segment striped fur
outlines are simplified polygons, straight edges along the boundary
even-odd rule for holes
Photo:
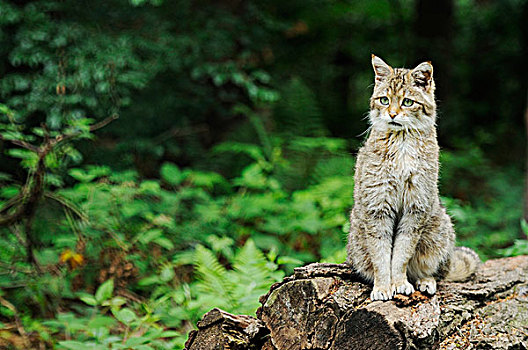
[[[444,279],[448,281],[463,281],[465,280],[475,273],[480,263],[480,259],[478,255],[472,249],[465,247],[455,247],[447,272]]]
[[[357,155],[354,196],[354,206],[351,213],[351,227],[349,235],[347,261],[364,277],[374,283],[371,300],[389,300],[396,294],[411,294],[415,287],[419,290],[433,295],[436,291],[436,277],[443,276],[451,280],[465,279],[474,272],[478,263],[478,256],[468,248],[455,248],[455,233],[450,219],[440,201],[438,190],[438,162],[439,150],[436,134],[436,105],[434,95],[433,67],[430,62],[424,62],[413,69],[393,68],[374,55],[372,61],[375,74],[375,85],[370,104],[370,135]]]

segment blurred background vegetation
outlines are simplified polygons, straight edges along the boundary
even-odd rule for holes
[[[264,1],[244,0],[97,0],[85,1],[46,0],[0,1],[0,348],[111,349],[182,349],[188,332],[203,313],[216,306],[232,312],[254,314],[259,296],[296,266],[316,261],[341,262],[345,259],[347,216],[352,204],[354,155],[363,141],[373,76],[369,54],[375,53],[394,66],[411,67],[425,60],[433,61],[439,105],[439,137],[442,150],[440,191],[457,228],[459,244],[474,248],[483,259],[528,253],[523,208],[526,144],[524,116],[528,86],[528,0],[317,0]]]

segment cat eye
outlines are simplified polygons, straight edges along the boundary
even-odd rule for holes
[[[408,107],[412,106],[414,103],[414,101],[410,99],[406,98],[405,97],[402,103],[403,106]]]
[[[379,99],[381,104],[384,105],[388,105],[389,103],[389,98],[384,96],[385,97],[382,97]]]

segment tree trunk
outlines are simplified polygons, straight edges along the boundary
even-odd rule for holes
[[[525,163],[525,177],[524,200],[524,210],[523,217],[526,222],[528,222],[528,72],[523,68],[522,73],[524,76],[524,87],[527,93],[525,103],[525,111],[524,115],[525,127],[526,144]],[[525,2],[522,11],[521,22],[522,34],[521,32],[522,42],[522,55],[525,59],[528,59],[528,26],[524,25],[528,20],[528,2]],[[528,232],[523,232],[523,237],[528,240]]]
[[[258,319],[247,316],[237,316],[215,309],[204,316],[203,320],[198,323],[198,330],[192,332],[186,345],[186,350],[232,349],[289,350],[312,349],[324,350],[399,349],[454,349],[462,347],[469,349],[528,349],[528,255],[511,258],[490,260],[483,264],[472,279],[464,283],[440,282],[437,294],[431,297],[416,292],[410,296],[397,296],[394,300],[386,302],[379,301],[373,302],[368,299],[371,287],[359,281],[348,266],[337,264],[312,264],[295,270],[295,274],[272,286],[268,294],[260,298],[262,305],[257,312]]]
[[[524,199],[524,207],[523,218],[528,224],[528,94],[527,92],[526,104],[524,116],[525,122],[525,128],[527,143],[525,157],[525,176]],[[528,239],[528,232],[523,232],[523,238]]]

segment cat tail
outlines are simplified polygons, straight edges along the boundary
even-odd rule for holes
[[[455,247],[453,254],[451,258],[447,274],[444,280],[451,281],[461,281],[465,280],[469,277],[474,274],[481,262],[479,257],[476,252],[469,248],[465,247]]]

